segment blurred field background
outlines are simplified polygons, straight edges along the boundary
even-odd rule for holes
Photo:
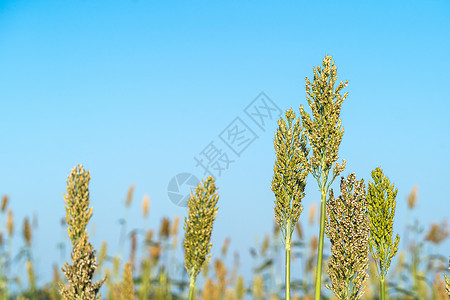
[[[407,1],[367,3],[336,2],[275,4],[270,2],[213,4],[200,2],[147,3],[143,1],[32,1],[0,1],[0,131],[2,139],[0,161],[0,195],[8,195],[15,225],[12,240],[7,235],[8,210],[1,215],[4,253],[10,252],[12,260],[26,247],[22,235],[23,220],[27,217],[33,228],[31,250],[37,286],[42,287],[53,279],[53,263],[60,267],[69,259],[70,249],[66,230],[63,226],[65,181],[71,168],[80,162],[91,171],[91,202],[94,212],[89,228],[91,242],[99,252],[103,241],[107,241],[109,257],[130,257],[130,231],[137,229],[142,252],[144,233],[153,228],[157,240],[161,219],[180,217],[179,238],[186,209],[171,202],[167,193],[168,183],[177,173],[188,172],[201,179],[206,176],[194,160],[211,141],[216,143],[235,161],[216,179],[220,194],[218,215],[213,232],[212,269],[226,239],[231,238],[224,264],[232,271],[234,252],[239,253],[239,271],[249,287],[264,258],[251,254],[259,251],[266,235],[273,232],[273,194],[270,190],[274,162],[273,137],[278,116],[267,117],[263,129],[245,114],[245,109],[263,91],[282,111],[305,104],[304,77],[312,77],[312,67],[318,65],[325,54],[332,55],[338,68],[338,80],[349,80],[349,96],[342,108],[344,135],[339,154],[348,162],[343,177],[354,171],[357,178],[369,179],[371,170],[380,165],[398,189],[394,233],[398,233],[406,263],[412,265],[411,240],[418,244],[438,225],[444,230],[450,207],[447,194],[450,144],[447,112],[450,108],[447,86],[449,65],[446,56],[450,49],[448,35],[450,6],[447,1],[436,1],[425,4]],[[239,156],[231,151],[218,136],[239,116],[258,137]],[[306,258],[311,238],[318,234],[318,226],[307,221],[309,208],[320,200],[314,182],[310,180],[303,203],[306,208],[300,218],[303,228]],[[449,258],[450,241],[447,237],[439,243],[424,242],[422,258],[432,255]],[[13,275],[23,279],[22,291],[27,289],[26,264],[23,256],[11,265]],[[306,259],[293,260],[292,277],[303,279]],[[145,195],[150,197],[149,217],[142,219],[141,202]],[[416,207],[410,211],[407,200],[414,186],[418,186]],[[134,184],[133,201],[127,209],[124,205],[130,184]],[[407,229],[416,219],[424,230],[416,235]],[[274,264],[274,274],[280,276],[283,270]],[[419,269],[425,273],[428,261],[424,261]],[[178,245],[176,257],[181,261],[181,249]],[[180,266],[169,274],[182,274]],[[393,267],[401,260],[399,254],[394,258]],[[429,271],[430,280],[434,280],[435,271]]]

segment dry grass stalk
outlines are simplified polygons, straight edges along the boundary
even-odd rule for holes
[[[340,188],[342,194],[335,200],[332,189],[330,195],[327,205],[327,210],[328,220],[325,231],[331,242],[331,250],[332,254],[328,264],[328,273],[331,279],[332,285],[327,284],[327,288],[331,289],[339,299],[350,299],[354,300],[358,299],[362,296],[365,283],[368,277],[367,271],[369,258],[368,251],[369,231],[367,213],[367,208],[365,188],[363,181],[355,181],[355,174],[350,174],[346,180],[342,177]]]

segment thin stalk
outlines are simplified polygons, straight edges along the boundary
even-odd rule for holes
[[[290,300],[290,247],[286,246],[286,280],[286,300]]]
[[[321,207],[320,222],[320,226],[318,256],[316,270],[315,294],[315,300],[320,300],[321,290],[321,284],[322,262],[323,255],[324,237],[325,222],[326,208],[326,192],[327,194],[326,187],[326,178],[324,173],[322,173],[321,194]]]
[[[326,210],[325,191],[322,191],[321,202],[320,228],[319,238],[319,242],[318,257],[316,271],[316,281],[315,300],[320,300],[321,288],[321,282],[322,262],[323,254],[324,238],[325,216]]]
[[[380,279],[380,292],[381,300],[385,300],[385,279]]]
[[[286,255],[285,262],[285,284],[286,288],[285,295],[286,300],[290,300],[290,266],[291,236],[292,232],[290,230],[290,222],[288,221],[286,228],[287,230],[285,240],[285,257]]]
[[[191,276],[190,279],[190,283],[189,298],[187,299],[192,300],[194,299],[195,280],[196,280],[195,276]]]

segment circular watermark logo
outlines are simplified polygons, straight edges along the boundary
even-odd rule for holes
[[[194,191],[197,186],[200,182],[198,178],[194,175],[185,171],[184,173],[180,173],[173,177],[169,182],[167,192],[168,190],[168,196],[172,203],[178,206],[183,207],[187,207],[188,201],[191,191]]]

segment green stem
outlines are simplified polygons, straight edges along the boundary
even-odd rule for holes
[[[384,279],[380,279],[380,292],[381,300],[385,300],[385,281]]]
[[[196,278],[194,276],[190,276],[190,283],[189,298],[187,299],[191,300],[195,299],[194,298],[195,280]]]
[[[323,182],[321,186],[321,206],[320,225],[319,242],[318,255],[316,271],[315,294],[315,300],[320,300],[321,290],[321,284],[322,262],[323,253],[324,239],[325,216],[326,210],[326,193],[325,182]],[[324,176],[322,176],[322,180],[325,181]]]
[[[291,233],[290,232],[286,232],[285,249],[286,260],[285,265],[285,284],[286,288],[285,297],[286,300],[290,300],[290,251],[291,241],[290,237]],[[288,222],[288,227],[290,227],[290,225]]]

